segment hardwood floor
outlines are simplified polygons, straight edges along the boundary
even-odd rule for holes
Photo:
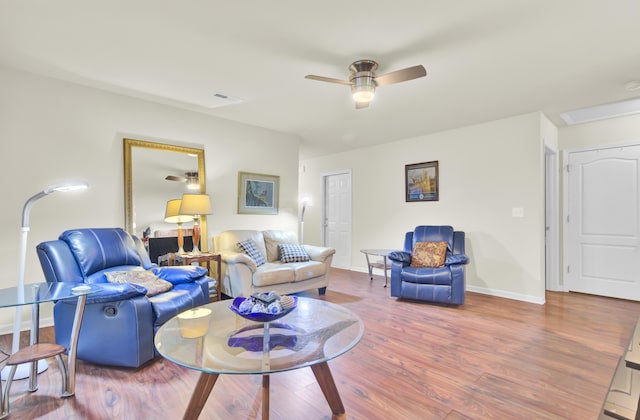
[[[352,351],[329,362],[349,419],[483,419],[487,418],[566,419],[597,419],[619,357],[640,314],[640,303],[572,293],[548,293],[546,306],[470,293],[464,306],[452,307],[398,300],[390,297],[381,277],[370,280],[366,274],[334,269],[325,299],[348,307],[363,319],[366,331],[362,340]],[[60,378],[55,362],[50,360],[49,369],[39,376],[39,391],[29,394],[26,380],[16,381],[10,390],[11,418],[76,419],[174,419],[182,416],[199,374],[159,358],[138,370],[104,367],[78,361],[75,397],[60,399]],[[331,413],[310,368],[271,375],[271,419],[329,419]],[[221,375],[202,412],[201,419],[252,419],[261,417],[260,376]],[[50,328],[42,332],[42,341],[51,341]],[[8,349],[9,337],[3,337],[2,347]],[[315,291],[301,295],[319,298]]]

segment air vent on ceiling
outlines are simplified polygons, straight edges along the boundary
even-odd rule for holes
[[[236,104],[243,102],[243,100],[239,98],[231,96],[218,92],[213,92],[212,99],[207,107],[211,108],[215,108],[229,105]]]

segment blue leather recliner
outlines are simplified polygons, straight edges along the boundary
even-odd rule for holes
[[[172,317],[183,311],[209,302],[209,279],[205,268],[194,266],[157,267],[151,263],[141,240],[119,228],[69,230],[62,233],[58,240],[44,242],[35,247],[47,282],[75,282],[91,284],[99,283],[102,291],[88,295],[77,347],[77,358],[97,364],[128,367],[138,367],[157,356],[154,344],[154,336],[159,327]],[[152,270],[156,276],[173,284],[172,289],[148,298],[146,288],[131,283],[119,284],[108,282],[104,274],[109,271],[139,270],[141,268]],[[75,309],[75,300],[57,301],[54,306],[55,339],[57,343],[68,348]]]
[[[390,292],[391,296],[409,299],[459,305],[463,304],[465,299],[465,278],[464,265],[468,263],[468,258],[465,254],[465,233],[461,231],[456,231],[450,226],[417,226],[414,231],[406,232],[403,251],[395,251],[387,255],[391,262]],[[418,242],[446,242],[447,248],[444,266],[438,268],[410,267],[414,246]]]

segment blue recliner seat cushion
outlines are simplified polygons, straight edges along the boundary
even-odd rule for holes
[[[202,285],[202,281],[190,283],[183,283],[174,285],[172,289],[168,291],[149,298],[154,314],[154,329],[156,329],[171,318],[184,311],[191,308],[208,303],[208,293],[203,297]],[[208,282],[205,281],[208,289]]]
[[[412,267],[408,266],[403,269],[401,275],[401,279],[407,282],[421,284],[444,285],[450,286],[452,282],[451,270],[448,267],[434,268]]]

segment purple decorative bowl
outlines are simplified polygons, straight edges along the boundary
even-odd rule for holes
[[[235,297],[230,308],[231,310],[240,316],[246,319],[256,322],[270,322],[278,319],[286,315],[295,309],[297,305],[297,297],[292,296],[294,303],[292,307],[285,310],[277,314],[261,313],[252,313],[244,314],[240,313],[239,309],[240,305],[243,301],[247,299],[246,297]]]

